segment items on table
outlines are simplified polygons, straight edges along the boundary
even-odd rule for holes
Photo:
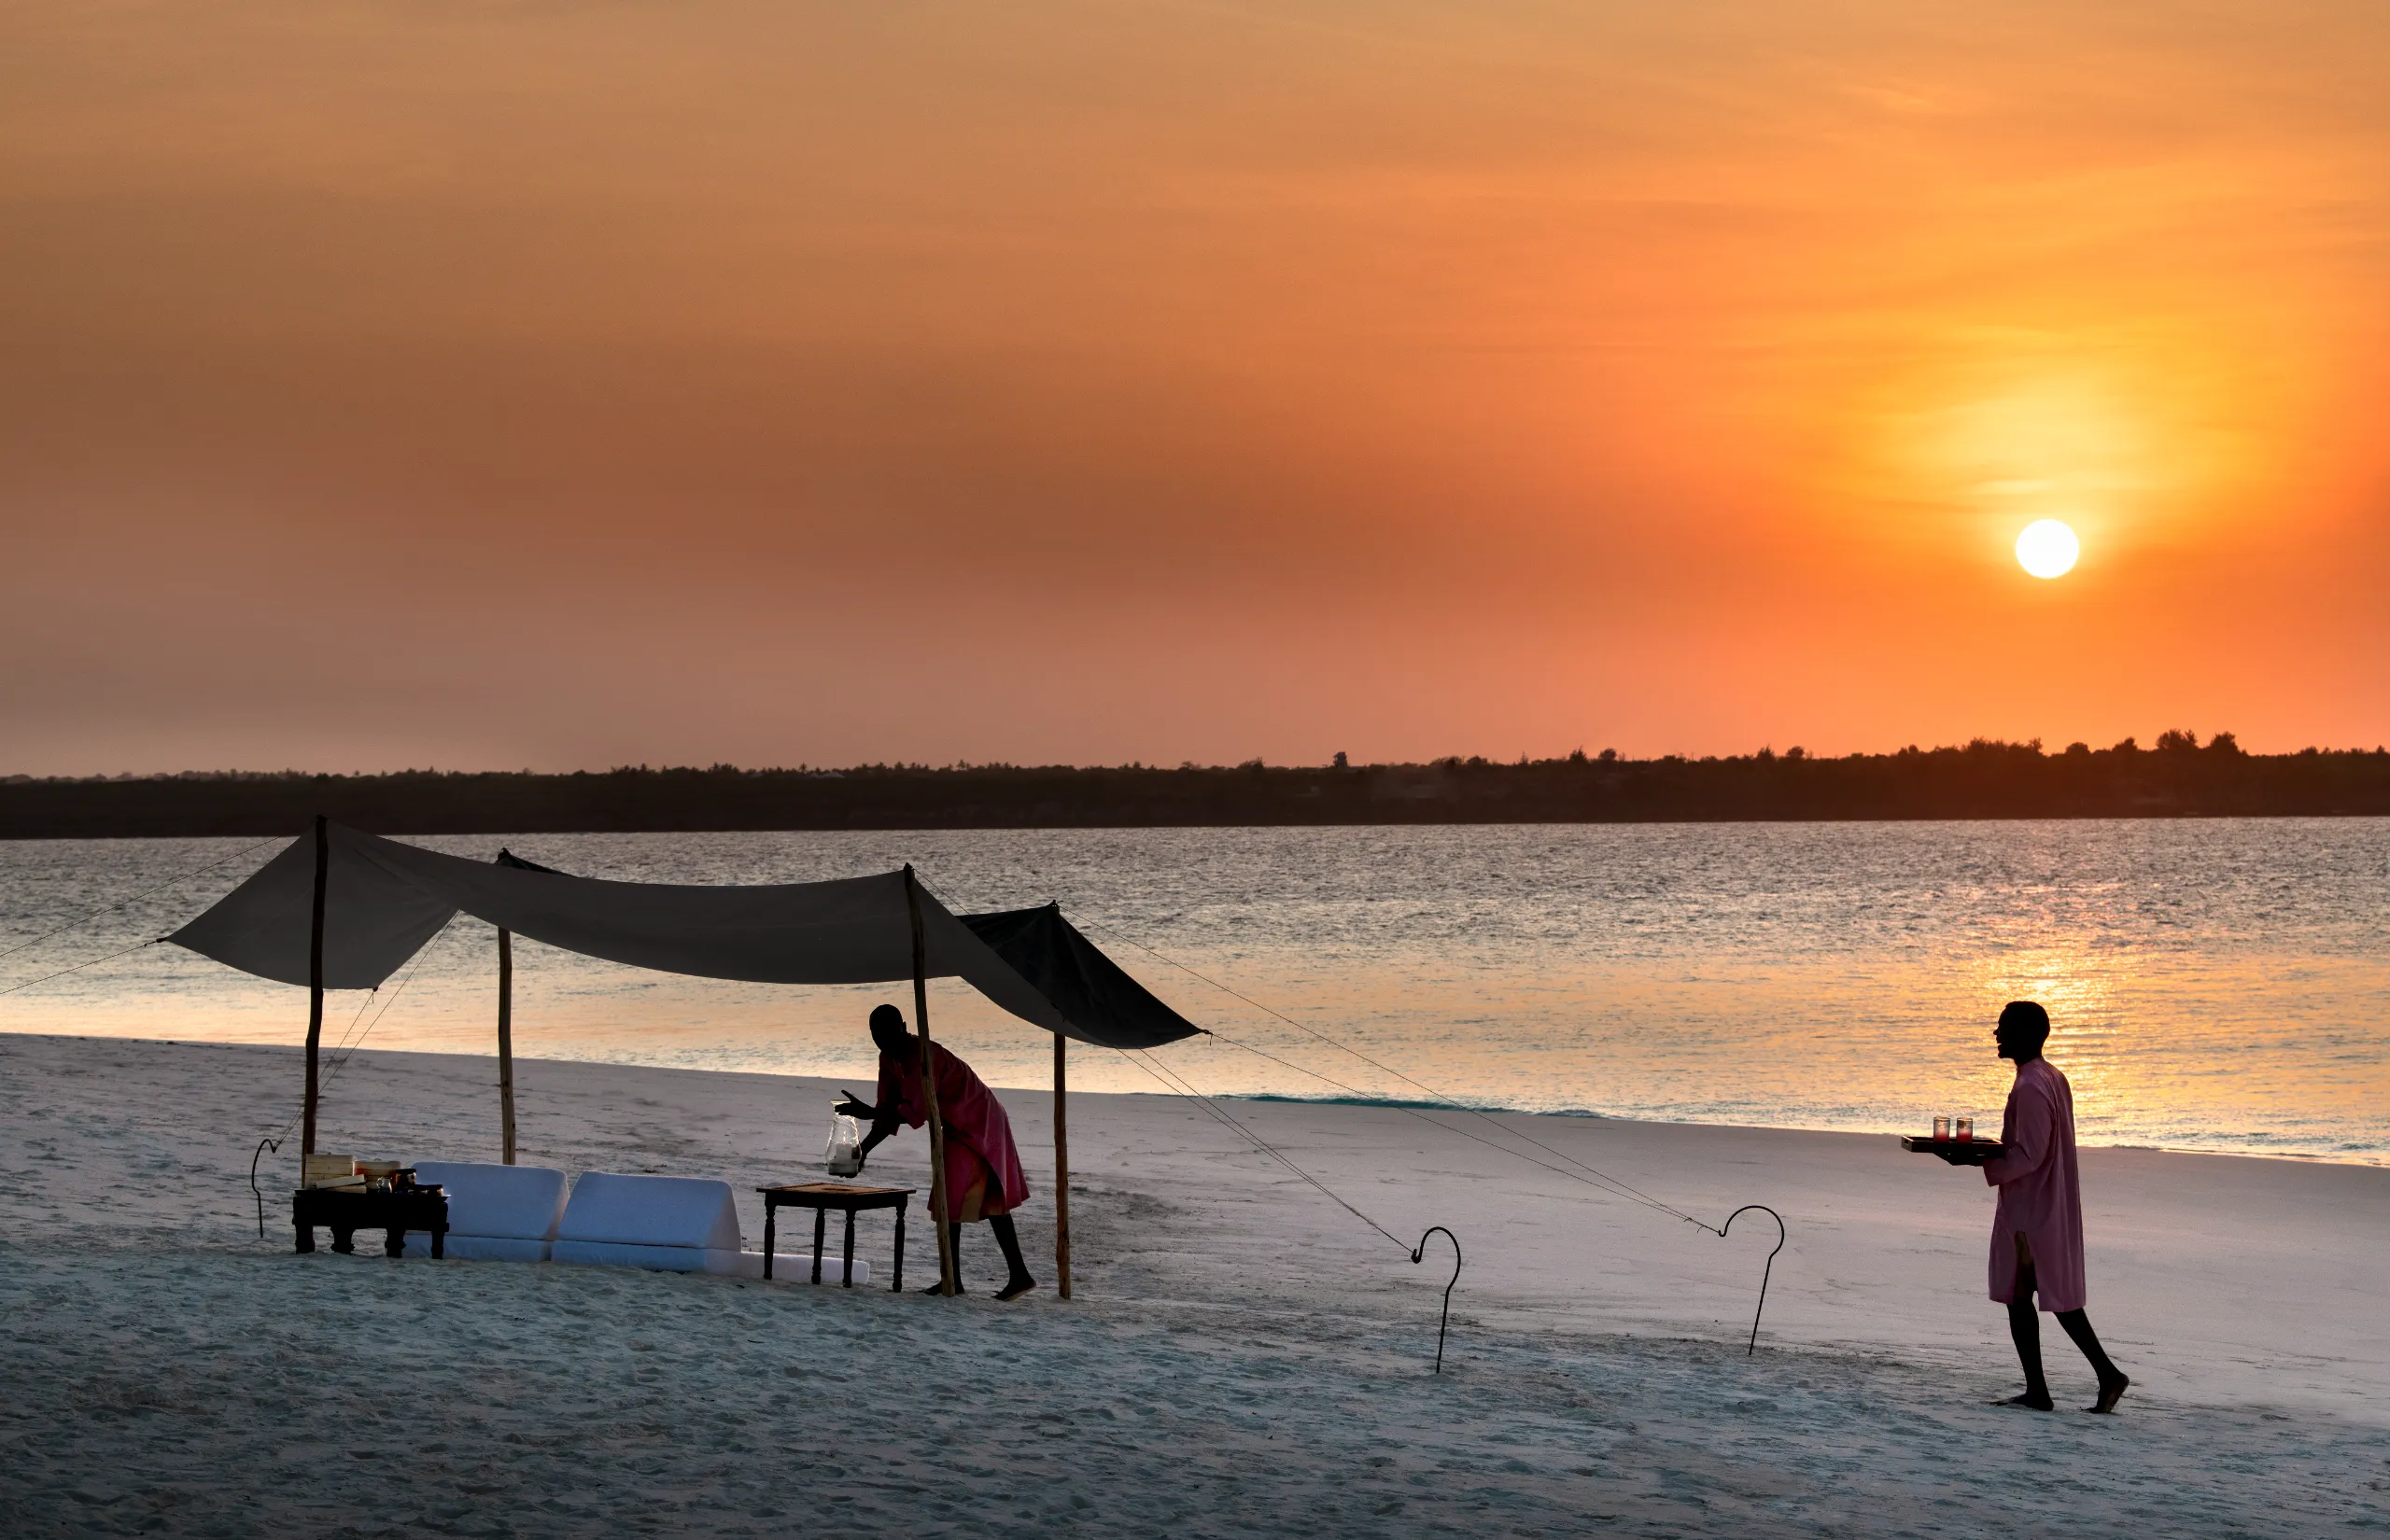
[[[833,1177],[851,1178],[859,1174],[863,1167],[862,1134],[858,1121],[851,1115],[836,1113],[825,1150],[825,1171]],[[834,1101],[834,1110],[841,1104]]]
[[[352,1155],[314,1154],[303,1156],[301,1187],[312,1190],[340,1190],[381,1193],[413,1191],[416,1187],[415,1169],[399,1161],[360,1159]]]
[[[329,1188],[364,1190],[367,1180],[358,1173],[357,1160],[353,1155],[312,1154],[302,1156],[302,1187],[311,1189]]]

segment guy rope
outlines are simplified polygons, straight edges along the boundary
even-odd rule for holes
[[[1415,1089],[1441,1108],[1478,1120],[1501,1134],[1552,1156],[1550,1161],[1430,1115],[1423,1109],[1385,1100],[1309,1067],[1207,1029],[1206,1036],[1307,1076],[1368,1103],[1388,1107],[1509,1156],[1637,1204],[1725,1239],[1736,1216],[1755,1210],[1768,1213],[1778,1224],[1779,1240],[1765,1261],[1746,1356],[1753,1354],[1774,1259],[1789,1239],[1782,1217],[1765,1205],[1744,1205],[1721,1225],[1711,1225],[1657,1198],[1551,1144],[1455,1099],[1113,928],[1081,917],[1080,921],[1225,994]]]

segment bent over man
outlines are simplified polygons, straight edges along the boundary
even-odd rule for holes
[[[950,1247],[959,1264],[962,1224],[985,1220],[991,1225],[1010,1274],[996,1297],[1009,1302],[1037,1283],[1025,1266],[1010,1212],[1030,1196],[1003,1106],[975,1072],[942,1045],[932,1043],[931,1054],[945,1144],[945,1194],[949,1211],[931,1217],[948,1225]],[[921,1068],[921,1041],[909,1032],[903,1015],[894,1005],[883,1004],[872,1011],[868,1027],[880,1054],[876,1106],[850,1098],[836,1105],[837,1113],[869,1120],[870,1128],[860,1148],[864,1157],[902,1126],[923,1127],[927,1114]]]

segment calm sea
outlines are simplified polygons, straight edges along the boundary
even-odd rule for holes
[[[2381,1163],[2390,1160],[2390,819],[601,835],[440,838],[420,843],[480,858],[499,847],[592,876],[714,883],[794,881],[883,871],[909,860],[952,908],[993,908],[1058,900],[1114,957],[1217,1038],[1160,1049],[1160,1058],[1208,1093],[1418,1099],[1413,1087],[1171,964],[1182,964],[1441,1093],[1483,1106],[1638,1118],[1873,1131],[1914,1131],[1937,1111],[1997,1121],[2008,1073],[1991,1056],[1990,1023],[2004,1000],[2038,998],[2058,1022],[2050,1055],[2073,1078],[2085,1141]],[[771,987],[652,974],[517,941],[515,1032],[522,1056],[829,1075],[868,1091],[867,1007],[907,989]],[[0,998],[0,1030],[298,1044],[304,1038],[304,991],[250,980],[173,946],[155,946]],[[248,847],[246,840],[0,843],[0,949]],[[494,932],[461,917],[376,997],[335,994],[326,1039],[380,1048],[489,1052],[494,1003]],[[268,857],[279,841],[0,960],[2,988],[163,933]],[[994,1085],[1047,1085],[1050,1043],[949,981],[934,987],[933,1027]],[[1156,1090],[1135,1059],[1075,1047],[1074,1088]]]

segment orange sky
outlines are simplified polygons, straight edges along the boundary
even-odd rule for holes
[[[1466,753],[1882,749],[1986,735],[2105,741],[2180,724],[2270,749],[2390,739],[2390,18],[2378,0],[2058,3],[1070,5],[50,4],[0,11],[0,774],[240,767],[571,767],[629,762],[1368,760]],[[2023,575],[2009,542],[2045,515],[2082,533],[2083,563],[2056,582]]]

